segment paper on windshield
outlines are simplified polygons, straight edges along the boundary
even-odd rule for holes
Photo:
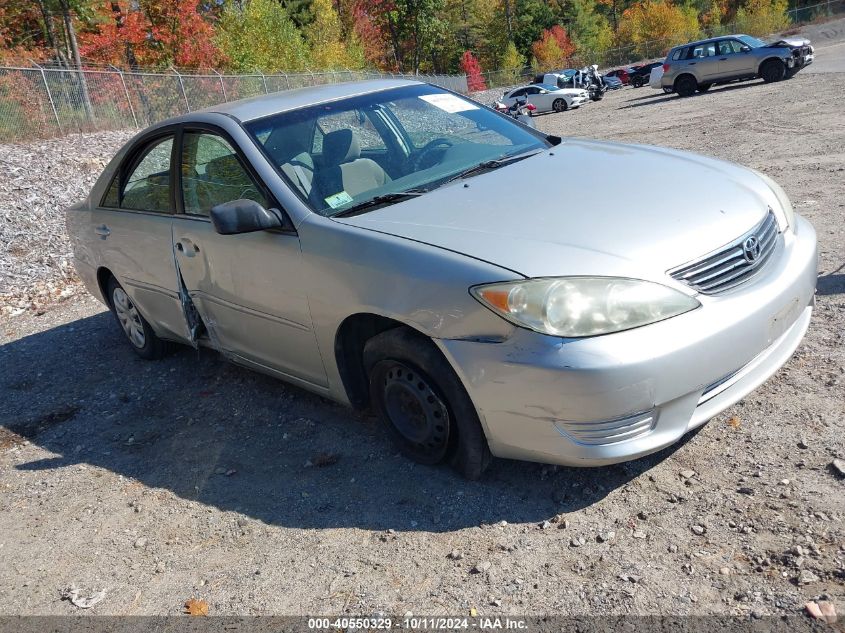
[[[446,93],[441,93],[437,94],[422,95],[418,98],[427,102],[436,107],[449,113],[454,113],[478,109],[478,106],[471,103],[454,95]]]

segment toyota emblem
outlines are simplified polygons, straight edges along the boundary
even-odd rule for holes
[[[756,262],[760,255],[761,249],[759,241],[756,236],[751,236],[743,241],[743,254],[747,262],[752,263]]]

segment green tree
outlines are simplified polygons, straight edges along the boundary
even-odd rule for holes
[[[304,70],[309,60],[307,48],[299,31],[291,20],[283,6],[274,0],[249,0],[242,5],[236,0],[230,0],[224,9],[216,29],[216,44],[228,59],[231,70],[245,72],[265,71],[270,72]]]
[[[786,12],[788,8],[787,0],[747,0],[737,9],[736,21],[738,30],[749,34],[763,36],[774,33],[785,28],[789,22]]]
[[[362,65],[363,49],[357,50],[353,57],[342,37],[341,21],[333,5],[331,0],[312,0],[311,9],[312,21],[306,28],[306,39],[310,49],[311,60],[316,69],[336,69]]]
[[[602,53],[612,46],[613,34],[609,22],[604,16],[597,12],[595,0],[571,0],[570,5],[568,30],[581,56],[585,57]],[[589,58],[584,60],[589,63]]]
[[[501,60],[502,80],[503,84],[509,85],[517,82],[521,72],[525,65],[525,59],[518,51],[514,43],[509,41]]]

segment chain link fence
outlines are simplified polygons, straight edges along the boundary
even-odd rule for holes
[[[462,93],[467,93],[466,75],[408,75],[347,70],[267,75],[261,74],[239,75],[185,73],[173,69],[168,72],[125,72],[115,68],[93,68],[75,69],[43,67],[33,63],[33,67],[0,67],[0,142],[59,136],[72,133],[145,127],[158,121],[220,103],[288,89],[367,79],[405,78],[423,81]]]

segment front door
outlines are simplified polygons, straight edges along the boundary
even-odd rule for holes
[[[737,40],[731,39],[718,41],[719,51],[720,76],[725,77],[736,77],[746,75],[752,75],[756,73],[755,62],[753,56],[748,53],[742,51],[743,44]]]
[[[294,230],[263,231],[234,235],[220,235],[215,231],[208,214],[213,206],[239,199],[251,199],[268,208],[277,206],[227,139],[212,130],[185,130],[182,135],[180,169],[182,212],[173,218],[173,244],[176,261],[188,292],[202,318],[212,345],[224,352],[249,363],[314,385],[325,386],[327,381],[314,334],[308,306],[299,240]]]

